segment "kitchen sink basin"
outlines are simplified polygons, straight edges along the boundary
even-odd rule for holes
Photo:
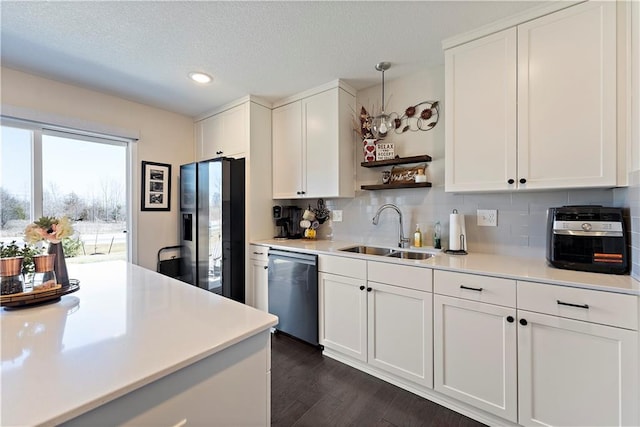
[[[387,256],[404,259],[419,260],[424,260],[433,257],[433,254],[430,253],[420,252],[402,251],[398,251],[390,254]]]
[[[394,249],[375,247],[367,246],[359,245],[361,246],[356,246],[340,249],[342,251],[362,254],[373,255],[388,256],[397,252]]]

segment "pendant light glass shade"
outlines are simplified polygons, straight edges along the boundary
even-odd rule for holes
[[[372,121],[371,128],[373,136],[378,139],[382,139],[386,137],[388,133],[394,129],[394,122],[390,116],[385,113],[384,109],[385,105],[384,92],[384,72],[390,68],[391,64],[388,62],[381,62],[375,65],[375,69],[382,72],[382,99],[381,114],[374,117]]]

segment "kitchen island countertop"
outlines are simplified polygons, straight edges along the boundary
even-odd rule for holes
[[[471,252],[466,255],[449,255],[441,251],[430,248],[418,248],[394,249],[434,252],[436,256],[423,260],[412,260],[392,258],[374,255],[366,255],[342,251],[340,249],[363,243],[348,241],[295,239],[285,240],[270,239],[257,241],[251,243],[283,250],[339,256],[425,267],[436,269],[500,277],[518,280],[541,282],[558,285],[636,295],[640,296],[640,282],[629,275],[623,275],[595,273],[561,269],[550,266],[544,258],[530,258],[478,253]],[[368,244],[372,246],[391,247],[387,245]]]
[[[80,265],[68,264],[70,276],[80,280],[80,291],[61,297],[61,301],[43,306],[13,310],[0,309],[2,377],[1,425],[57,425],[89,411],[267,330],[278,322],[276,317],[141,267],[121,261]]]

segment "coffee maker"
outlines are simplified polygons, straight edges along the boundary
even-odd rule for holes
[[[302,237],[302,230],[299,224],[302,217],[302,209],[296,206],[283,206],[277,205],[273,207],[273,212],[272,216],[275,221],[276,229],[276,234],[275,239],[298,239]]]

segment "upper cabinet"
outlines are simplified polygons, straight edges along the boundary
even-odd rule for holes
[[[544,16],[487,36],[445,50],[446,112],[445,191],[487,191],[615,186],[617,182],[616,83],[616,2],[586,2]]]
[[[197,160],[206,160],[219,157],[231,157],[238,158],[245,157],[247,147],[249,134],[249,102],[244,102],[239,105],[231,107],[211,116],[196,122],[196,150]]]
[[[352,117],[355,107],[355,91],[340,81],[331,84],[286,100],[274,109],[272,113],[273,125],[272,129],[273,151],[273,199],[284,199],[332,197],[353,197],[355,181],[354,174],[354,164],[355,146],[353,140]]]

